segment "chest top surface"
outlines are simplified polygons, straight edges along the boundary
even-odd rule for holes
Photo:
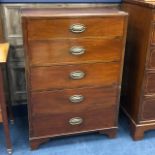
[[[123,16],[128,14],[124,12],[114,8],[109,8],[111,9],[105,8],[74,8],[63,8],[65,9],[59,8],[55,8],[57,9],[23,9],[22,12],[22,16],[25,17],[35,18],[36,17],[57,17],[55,18],[64,17],[70,17],[81,16],[85,17],[94,16]]]

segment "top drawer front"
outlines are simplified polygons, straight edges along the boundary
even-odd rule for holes
[[[124,26],[124,17],[100,17],[92,18],[94,17],[90,18],[74,18],[62,19],[42,18],[30,19],[29,18],[27,27],[28,31],[28,39],[31,40],[41,40],[55,38],[68,38],[87,37],[106,37],[119,36],[123,36]]]

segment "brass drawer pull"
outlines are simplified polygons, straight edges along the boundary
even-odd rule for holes
[[[85,53],[85,49],[84,48],[79,46],[75,46],[75,47],[70,48],[70,52],[71,54],[76,56],[81,55]]]
[[[75,125],[79,125],[83,123],[83,119],[79,117],[73,117],[75,118],[71,118],[69,121],[69,124],[74,126]]]
[[[74,80],[78,80],[84,78],[85,77],[85,73],[82,71],[74,71],[70,73],[70,77]]]
[[[86,27],[82,24],[74,24],[70,26],[70,31],[74,33],[81,33],[85,31],[86,29]]]
[[[84,96],[82,95],[74,95],[69,97],[70,102],[75,103],[79,103],[83,101],[84,100]]]

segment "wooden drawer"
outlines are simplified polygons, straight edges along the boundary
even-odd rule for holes
[[[40,65],[59,64],[80,63],[94,61],[92,62],[99,61],[107,62],[114,61],[119,61],[121,58],[121,54],[123,49],[123,43],[121,39],[105,39],[107,40],[101,39],[55,39],[51,41],[33,41],[29,42],[29,49],[28,53],[29,57],[29,61],[31,65]]]
[[[110,128],[116,126],[116,111],[117,107],[116,105],[100,103],[96,106],[93,106],[86,109],[82,109],[82,108],[77,110],[65,112],[66,113],[60,112],[60,113],[55,111],[53,114],[44,116],[45,115],[40,115],[40,117],[35,117],[31,118],[33,131],[32,136],[54,136],[82,132],[97,130],[106,128]]]
[[[109,105],[114,106],[116,103],[118,88],[114,87],[106,88],[86,88],[74,89],[70,89],[54,91],[37,92],[33,92],[31,95],[30,101],[33,106],[32,107],[32,115],[37,117],[41,115],[52,115],[58,113],[64,113],[75,112],[79,111],[78,112],[89,109],[94,106],[97,106],[101,104],[105,106],[106,107],[111,106]],[[46,98],[46,102],[45,100]]]
[[[118,63],[96,63],[94,64],[89,64],[69,65],[58,65],[46,67],[34,67],[30,69],[30,90],[34,91],[39,90],[50,90],[54,89],[73,88],[78,87],[99,86],[104,86],[118,84],[119,80],[120,68],[120,64]]]
[[[148,65],[147,65],[149,69],[155,69],[155,48],[152,48],[150,51],[149,56]]]
[[[143,101],[142,112],[141,114],[142,120],[155,120],[155,97],[150,98],[152,97],[148,98],[147,98]]]
[[[52,18],[38,18],[28,19],[27,23],[28,39],[29,40],[40,40],[58,38],[72,38],[91,37],[106,37],[123,36],[124,30],[124,17],[120,16],[115,16],[111,17],[98,17],[92,18],[94,17],[88,18],[65,18],[67,19],[62,18],[58,19]],[[82,33],[77,33],[77,28],[78,29],[81,29]],[[73,31],[76,31],[75,33],[71,31],[71,29],[72,25],[74,29]],[[76,28],[75,26],[76,23]]]
[[[148,94],[154,94],[155,92],[155,72],[151,73],[153,72],[149,72],[149,74],[148,72],[146,76],[145,89],[145,93]]]
[[[154,44],[155,44],[155,22],[152,26],[152,34],[151,43]]]

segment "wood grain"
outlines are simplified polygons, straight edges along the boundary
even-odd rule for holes
[[[27,9],[23,11],[22,18],[25,48],[27,85],[28,95],[29,123],[30,142],[32,149],[36,149],[41,143],[47,140],[51,137],[81,133],[92,132],[96,131],[104,133],[108,135],[113,139],[116,134],[118,116],[118,111],[120,91],[121,77],[122,73],[127,22],[127,13],[118,10],[93,8],[87,9],[80,9],[69,8],[67,9],[53,9],[49,10],[41,9]],[[78,56],[74,56],[70,54],[70,47],[79,46],[85,48],[85,54]],[[71,32],[70,27],[73,24],[83,24],[86,28],[84,32],[76,33]],[[71,95],[76,95],[81,93],[85,99],[78,104],[73,104],[69,99]],[[70,74],[75,71],[82,71],[85,76],[81,79],[76,80],[70,77]],[[83,122],[78,125],[70,125],[69,120],[77,117],[82,118]]]
[[[50,41],[30,41],[29,44],[29,49],[28,53],[29,57],[29,62],[31,66],[40,66],[56,64],[74,64],[88,62],[105,62],[120,61],[121,59],[122,53],[121,53],[123,46],[123,41],[120,37],[120,39],[54,39]],[[74,56],[76,55],[71,54],[70,49],[73,47],[81,47],[85,49],[85,53],[82,55]]]
[[[30,101],[33,106],[32,107],[32,112],[34,117],[40,116],[44,116],[51,115],[57,113],[67,113],[71,111],[74,112],[86,111],[86,110],[95,106],[95,107],[101,104],[107,106],[112,106],[116,104],[116,101],[118,88],[114,87],[114,88],[109,87],[111,88],[90,88],[70,89],[54,91],[36,92],[35,92],[31,94],[31,98]],[[81,95],[85,98],[84,99],[82,102],[76,103],[72,103],[69,98],[74,95]],[[46,97],[46,102],[44,102],[44,101]]]
[[[31,68],[30,73],[30,90],[35,91],[48,90],[72,88],[82,87],[97,86],[105,86],[119,84],[120,63],[96,63],[94,64],[89,64],[69,65],[58,65],[46,67],[37,67]],[[71,79],[70,74],[70,73],[75,71],[81,71],[85,73],[85,77],[84,78],[79,80],[75,80]]]
[[[150,97],[148,98],[146,98],[143,102],[142,110],[141,117],[143,121],[150,120],[154,120],[155,116],[155,112],[154,114],[155,108],[155,99],[153,96],[152,98]]]
[[[63,134],[66,134],[79,132],[107,128],[109,128],[116,125],[115,122],[115,116],[116,106],[109,105],[103,104],[98,104],[98,106],[93,106],[90,108],[86,110],[76,111],[73,112],[71,111],[67,113],[54,113],[51,115],[44,116],[40,115],[40,117],[35,117],[32,119],[33,123],[33,136],[49,136],[50,134],[50,137]],[[83,119],[83,123],[79,125],[75,125],[75,126],[69,124],[69,120],[75,117],[79,117]],[[52,119],[53,121],[48,121]],[[38,127],[39,125],[39,129]]]
[[[124,18],[125,17],[115,17],[107,18],[101,17],[98,17],[94,18],[78,18],[58,19],[54,19],[49,18],[45,19],[45,18],[40,19],[36,18],[30,19],[27,20],[28,38],[28,40],[45,40],[55,38],[81,38],[100,37],[118,37],[123,36]],[[70,26],[77,23],[85,25],[86,29],[84,32],[80,33],[74,33],[70,31]],[[102,27],[101,29],[98,27]]]
[[[155,59],[154,52],[154,47],[155,37],[154,33],[155,29],[154,22],[154,13],[155,3],[151,1],[150,2],[142,0],[125,0],[122,6],[122,9],[130,14],[129,19],[129,25],[128,29],[127,42],[125,62],[122,95],[122,106],[124,110],[129,118],[131,123],[131,127],[132,135],[134,140],[139,140],[143,138],[145,131],[154,129],[155,117],[154,113],[155,107],[155,102],[154,98],[155,92],[154,85],[155,87],[155,72],[154,63]]]

